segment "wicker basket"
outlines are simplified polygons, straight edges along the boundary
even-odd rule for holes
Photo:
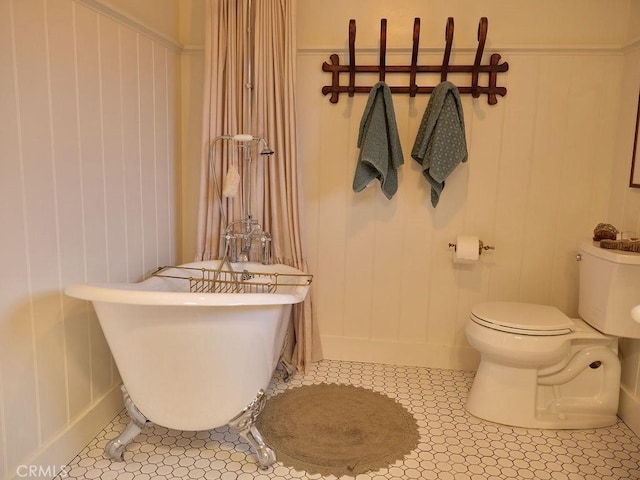
[[[600,247],[602,248],[619,250],[623,251],[627,251],[636,252],[640,253],[640,240],[636,239],[612,240],[606,239],[600,241]]]

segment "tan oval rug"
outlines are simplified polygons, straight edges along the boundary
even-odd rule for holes
[[[370,471],[376,471],[402,459],[417,446],[419,438],[417,423],[413,417],[401,404],[387,396],[365,388],[346,385],[323,383],[292,388],[268,399],[257,420],[257,427],[267,444],[275,451],[277,460],[285,465],[310,474],[333,475],[337,477],[344,475],[356,475]]]

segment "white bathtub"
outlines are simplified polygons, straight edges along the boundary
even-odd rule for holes
[[[263,404],[263,391],[268,385],[280,358],[292,304],[303,301],[309,288],[311,276],[299,276],[303,272],[285,265],[264,265],[257,263],[233,264],[233,270],[241,271],[278,273],[278,287],[275,293],[194,293],[189,291],[189,282],[181,277],[199,276],[197,269],[217,269],[219,261],[208,261],[187,264],[172,268],[141,282],[132,284],[73,285],[64,290],[67,295],[92,302],[124,384],[125,403],[132,420],[131,428],[108,447],[107,454],[121,460],[124,449],[147,421],[177,430],[209,430],[229,423],[256,448],[261,466],[266,467],[274,461],[273,453],[265,447],[253,423]],[[269,283],[271,279],[251,278],[235,285]]]

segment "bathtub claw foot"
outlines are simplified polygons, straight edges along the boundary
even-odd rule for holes
[[[282,377],[285,382],[289,382],[297,371],[296,367],[283,357],[281,357],[279,361],[280,366],[283,368],[283,372]]]
[[[258,461],[260,465],[260,470],[266,470],[270,468],[276,461],[275,452],[270,448],[265,445],[259,446],[253,446],[256,448]]]
[[[124,402],[127,413],[130,419],[129,423],[123,432],[115,439],[108,442],[105,448],[105,453],[112,459],[118,461],[123,461],[123,454],[126,447],[141,431],[145,424],[149,422],[148,420],[137,408],[130,397],[124,385],[121,388],[123,395]]]
[[[266,397],[264,391],[260,390],[253,401],[238,415],[229,422],[229,426],[242,438],[249,443],[256,453],[260,468],[264,470],[268,469],[276,460],[275,454],[272,449],[266,445],[262,436],[255,425],[256,418],[262,410],[266,401]]]

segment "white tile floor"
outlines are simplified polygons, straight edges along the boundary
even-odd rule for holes
[[[358,475],[356,480],[423,479],[460,480],[535,479],[568,480],[640,480],[640,440],[622,421],[610,428],[577,431],[531,430],[496,425],[481,421],[469,415],[464,409],[464,402],[474,373],[468,372],[335,361],[323,361],[315,364],[308,375],[297,374],[289,383],[284,383],[276,373],[267,392],[271,395],[299,385],[321,383],[346,383],[366,387],[397,399],[414,415],[420,428],[421,438],[418,448],[402,461],[376,472]],[[111,462],[102,452],[106,443],[124,429],[127,419],[123,412],[97,436],[64,470],[65,478],[83,479],[154,480],[168,479],[285,480],[304,478],[321,479],[319,475],[310,476],[277,463],[267,471],[260,470],[249,447],[226,427],[204,432],[179,432],[156,426],[146,427],[125,452],[125,462]]]

